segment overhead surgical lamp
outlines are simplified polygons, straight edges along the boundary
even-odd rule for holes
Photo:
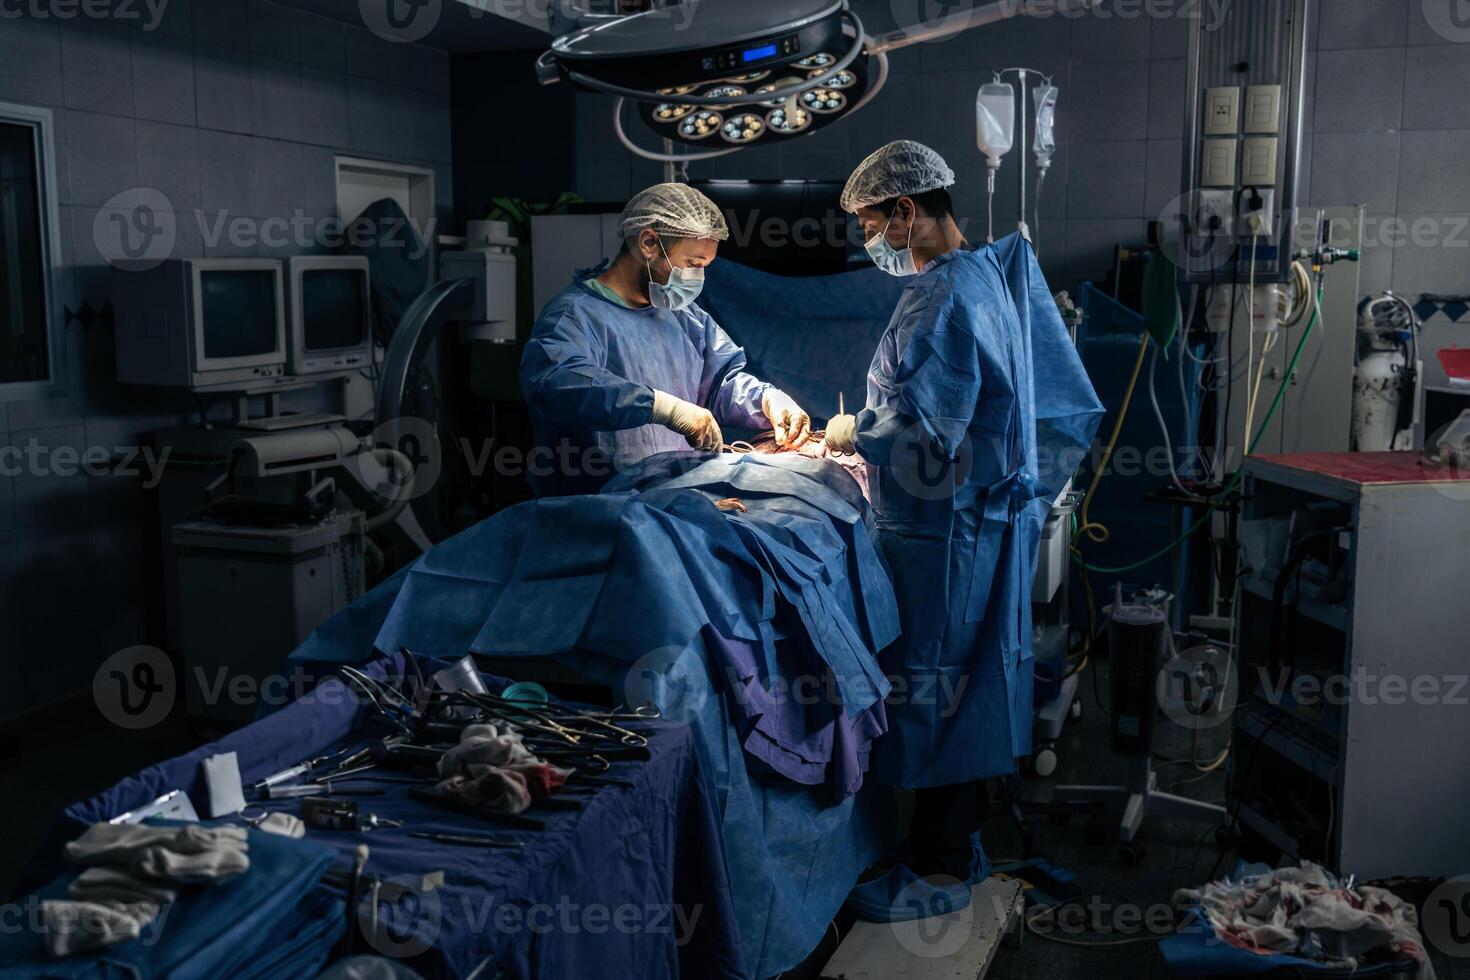
[[[866,105],[885,86],[888,70],[886,52],[924,41],[941,39],[1025,12],[1026,4],[1000,0],[876,37],[866,34],[861,21],[845,0],[785,0],[775,12],[766,3],[737,0],[692,0],[630,15],[613,17],[585,14],[537,59],[536,72],[543,84],[563,82],[586,91],[617,96],[612,124],[621,143],[638,156],[671,164],[722,156],[757,144],[782,142],[813,133]],[[636,145],[623,127],[623,108],[634,101],[645,124],[665,142],[661,153]],[[1102,0],[1059,0],[1050,8],[1066,12],[1094,7]],[[675,142],[697,149],[673,153]]]

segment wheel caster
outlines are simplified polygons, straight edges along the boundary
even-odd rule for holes
[[[1031,757],[1030,768],[1035,776],[1042,778],[1050,777],[1056,770],[1058,762],[1057,753],[1052,745],[1046,743]]]
[[[1124,864],[1128,866],[1134,866],[1143,861],[1146,856],[1146,850],[1138,841],[1132,841],[1119,844],[1119,855]]]
[[[1089,845],[1099,846],[1104,843],[1106,836],[1106,829],[1104,825],[1101,821],[1094,819],[1089,821],[1084,830],[1084,839]]]
[[[1078,722],[1082,720],[1084,716],[1084,706],[1081,698],[1074,698],[1069,707],[1068,712],[1068,719],[1072,722]]]

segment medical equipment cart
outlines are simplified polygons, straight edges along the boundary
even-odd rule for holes
[[[1312,453],[1248,458],[1246,462],[1242,540],[1246,556],[1237,624],[1239,699],[1230,716],[1234,729],[1230,804],[1246,839],[1365,880],[1393,875],[1446,875],[1464,870],[1446,865],[1464,850],[1463,814],[1470,808],[1470,784],[1446,765],[1470,740],[1470,686],[1466,685],[1465,556],[1470,553],[1470,473],[1425,463],[1416,453]]]

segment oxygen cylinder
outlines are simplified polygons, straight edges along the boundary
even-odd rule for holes
[[[1410,377],[1406,344],[1411,337],[1400,325],[1398,301],[1390,295],[1376,299],[1366,300],[1360,305],[1357,332],[1359,354],[1354,372],[1351,435],[1351,444],[1354,451],[1369,452],[1394,450],[1399,428],[1400,408]]]
[[[1359,452],[1390,451],[1393,447],[1404,389],[1404,357],[1399,350],[1375,350],[1361,357],[1355,371],[1352,412],[1352,448]]]

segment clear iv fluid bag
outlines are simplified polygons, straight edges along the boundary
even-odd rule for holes
[[[1000,159],[1013,147],[1015,111],[1015,90],[1009,83],[993,82],[980,87],[976,101],[977,133],[978,148],[986,155],[989,166],[993,169],[999,166]]]
[[[1056,142],[1054,129],[1056,104],[1059,96],[1059,89],[1052,85],[1041,85],[1033,91],[1036,116],[1033,148],[1039,162],[1043,159],[1049,161],[1056,148]]]

